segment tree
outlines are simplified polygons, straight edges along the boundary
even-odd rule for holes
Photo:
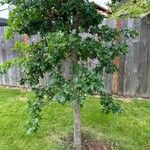
[[[15,60],[12,64],[17,64],[22,68],[23,74],[20,83],[23,84],[28,84],[35,94],[35,99],[29,102],[29,109],[30,117],[29,126],[30,124],[29,132],[36,131],[39,127],[39,123],[41,118],[40,113],[44,105],[51,100],[56,100],[60,103],[63,104],[68,101],[74,106],[74,146],[77,150],[81,149],[80,113],[80,108],[86,99],[86,95],[93,95],[98,92],[101,96],[100,100],[102,107],[102,111],[105,113],[114,112],[120,112],[121,110],[118,104],[112,100],[112,96],[105,91],[103,81],[103,73],[112,73],[117,69],[113,61],[116,56],[120,56],[127,52],[127,45],[125,41],[121,42],[117,42],[117,37],[121,35],[126,39],[132,36],[135,33],[126,29],[122,30],[113,29],[105,25],[100,26],[104,18],[104,16],[97,14],[97,10],[93,3],[84,0],[20,0],[3,0],[3,3],[12,3],[14,7],[10,14],[6,36],[9,37],[17,33],[22,34],[26,34],[30,36],[39,34],[40,38],[38,42],[27,45],[23,43],[17,42],[15,47],[21,53],[21,57]],[[92,68],[85,65],[88,59],[97,59],[99,64]],[[50,80],[47,85],[40,85],[40,79],[44,78],[45,74],[49,74]],[[4,64],[0,72],[4,72],[6,68],[11,66],[10,61]],[[83,33],[86,33],[90,36],[83,37]]]

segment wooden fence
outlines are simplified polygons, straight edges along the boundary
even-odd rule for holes
[[[127,28],[136,30],[139,32],[139,36],[137,38],[133,40],[128,42],[130,46],[128,54],[119,59],[119,64],[118,81],[117,83],[119,88],[118,89],[118,95],[123,96],[138,97],[142,97],[149,98],[150,96],[150,14],[142,19],[137,19],[123,20],[121,21],[122,25],[122,28]],[[6,61],[7,60],[11,60],[16,57],[18,57],[18,53],[14,51],[11,51],[11,49],[14,45],[14,44],[17,39],[22,40],[24,40],[19,36],[17,36],[13,39],[8,41],[4,41],[4,34],[5,28],[3,27],[1,28],[0,29],[0,63],[2,63]],[[0,78],[0,85],[15,86],[19,86],[18,82],[20,77],[20,73],[19,69],[14,66],[13,68],[8,71],[8,73],[1,77]],[[112,92],[113,84],[113,76],[111,75],[105,75],[104,78],[105,82],[105,86],[108,92]],[[105,20],[104,23],[114,27],[116,26],[116,21],[114,20]],[[42,82],[48,82],[46,80]]]

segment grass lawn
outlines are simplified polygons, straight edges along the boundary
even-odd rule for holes
[[[73,114],[72,110],[69,104],[67,104],[63,107],[60,105],[54,102],[49,103],[49,105],[45,107],[42,113],[43,119],[41,123],[41,129],[37,134],[27,135],[26,133],[27,111],[27,100],[30,96],[30,93],[22,91],[3,88],[0,88],[0,150],[68,150],[67,145],[65,145],[62,139],[67,136],[73,132],[73,122],[72,118]],[[119,115],[110,114],[106,115],[101,114],[98,98],[93,97],[89,97],[81,113],[82,121],[82,132],[86,134],[91,138],[95,139],[102,140],[113,145],[115,150],[150,150],[150,100],[137,100],[126,102],[120,102],[125,111],[125,112]]]

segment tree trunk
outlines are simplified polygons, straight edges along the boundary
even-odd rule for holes
[[[74,141],[73,145],[75,149],[76,150],[81,150],[81,131],[80,116],[80,103],[77,98],[76,94],[76,90],[75,87],[73,87],[74,89],[75,94],[74,92],[75,99],[74,106],[74,139],[73,143]],[[71,52],[71,57],[70,55],[71,61],[71,65],[76,65],[77,63],[77,55],[75,51],[73,49]],[[71,69],[69,74],[72,75],[69,77],[73,79],[74,77],[74,73]]]
[[[81,127],[80,120],[80,105],[78,101],[76,101],[74,105],[74,146],[75,150],[81,150],[81,130],[80,125]]]

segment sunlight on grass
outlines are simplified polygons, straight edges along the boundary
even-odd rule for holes
[[[69,103],[64,106],[62,106],[54,102],[49,103],[49,105],[45,107],[42,113],[43,119],[41,123],[41,129],[37,134],[27,135],[26,133],[27,111],[27,100],[30,96],[30,93],[24,91],[8,89],[4,88],[0,88],[0,150],[62,150],[66,150],[68,146],[64,144],[63,138],[73,133],[73,113]],[[119,100],[119,102],[125,110],[122,114],[118,115],[113,114],[105,115],[101,113],[100,105],[98,98],[92,97],[88,97],[84,107],[81,112],[82,122],[82,132],[89,135],[91,139],[92,138],[100,140],[104,140],[114,146],[116,150],[147,150],[150,146],[150,107],[150,100],[136,100],[127,103]]]

